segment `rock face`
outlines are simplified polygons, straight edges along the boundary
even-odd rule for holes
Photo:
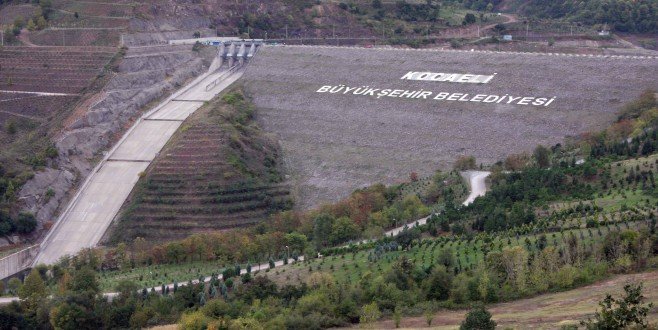
[[[53,139],[60,156],[46,169],[38,173],[21,188],[19,198],[23,205],[23,210],[34,213],[41,226],[48,221],[55,221],[58,208],[63,208],[71,196],[75,185],[83,180],[93,168],[97,160],[102,157],[102,152],[111,146],[149,104],[173,92],[190,79],[199,75],[206,71],[214,52],[210,49],[194,52],[191,46],[156,46],[143,48],[129,49],[121,62],[117,73],[105,86],[101,92],[83,101],[67,120],[64,128]]]
[[[35,213],[40,223],[54,219],[55,213],[60,201],[64,198],[66,193],[74,183],[75,179],[75,175],[71,171],[63,170],[58,170],[51,168],[46,168],[45,170],[35,174],[34,178],[26,183],[22,188],[20,192],[20,198],[27,206],[32,206],[29,210]]]

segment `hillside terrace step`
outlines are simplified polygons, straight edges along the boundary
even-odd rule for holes
[[[275,193],[256,193],[227,195],[218,195],[208,194],[197,196],[168,196],[150,195],[142,199],[144,203],[147,203],[157,205],[178,205],[182,204],[191,205],[206,205],[210,204],[221,205],[239,203],[250,201],[259,200],[266,196],[272,198],[289,196],[289,192],[279,191]]]
[[[138,226],[143,221],[151,221],[158,220],[156,221],[163,224],[170,223],[176,223],[179,221],[202,221],[206,222],[219,221],[231,222],[232,221],[244,221],[245,219],[258,218],[263,217],[266,213],[264,209],[259,209],[257,210],[251,210],[238,212],[234,212],[229,214],[181,214],[173,215],[169,213],[140,213],[136,211],[133,216],[142,220],[140,221],[130,222],[136,226]]]
[[[257,183],[244,183],[244,181],[239,179],[235,180],[203,180],[201,184],[193,180],[187,180],[187,177],[182,176],[178,177],[169,177],[154,179],[153,176],[149,176],[146,181],[146,185],[155,187],[159,186],[188,185],[194,187],[207,187],[210,189],[216,189],[226,193],[230,193],[244,191],[257,190],[278,189],[288,187],[288,185],[280,182],[270,182],[260,181]]]
[[[29,46],[12,46],[10,47],[6,47],[7,51],[29,51],[37,53],[57,52],[66,53],[107,53],[112,54],[116,53],[116,47],[94,46],[41,46],[37,47]]]
[[[230,222],[217,223],[213,221],[209,221],[204,223],[195,222],[191,223],[187,223],[183,221],[179,223],[162,223],[151,221],[148,222],[148,226],[145,226],[149,231],[154,230],[167,230],[169,235],[179,237],[175,234],[177,230],[186,230],[186,232],[181,232],[180,235],[189,236],[189,228],[196,232],[227,229],[240,228],[266,221],[267,217],[261,217],[257,218],[242,219],[237,222],[232,221]],[[135,228],[141,228],[140,226]],[[157,236],[163,236],[162,234]]]
[[[145,212],[149,214],[159,212],[172,212],[177,215],[184,214],[228,214],[236,212],[256,210],[269,207],[269,204],[263,200],[248,200],[248,201],[225,203],[206,204],[198,205],[180,205],[158,204],[142,204],[136,208],[136,212]]]
[[[154,194],[157,196],[186,196],[193,193],[196,194],[200,194],[202,193],[210,195],[229,195],[245,193],[258,193],[262,192],[265,193],[273,191],[279,189],[288,189],[288,187],[272,187],[268,189],[235,191],[228,191],[215,188],[193,187],[180,187],[180,190],[175,190],[171,188],[164,187],[161,189],[169,189],[166,191],[154,191],[159,188],[151,188],[147,186],[148,191],[144,192],[150,195]]]
[[[220,161],[214,162],[210,162],[198,161],[188,160],[190,161],[178,162],[180,161],[170,162],[160,162],[154,166],[151,172],[154,174],[158,174],[163,175],[167,172],[179,170],[185,171],[191,169],[199,169],[210,170],[216,173],[223,173],[227,171],[231,171],[233,167],[230,165]],[[174,172],[173,175],[177,175]]]
[[[179,178],[172,178],[172,180],[166,181],[158,180],[160,181],[155,181],[150,178],[147,178],[146,187],[150,189],[157,189],[158,187],[167,188],[182,188],[195,189],[214,190],[218,193],[228,193],[243,192],[255,190],[283,189],[288,187],[287,185],[276,183],[278,184],[273,183],[270,185],[247,187],[241,187],[237,185],[239,181],[222,179],[220,180],[214,180],[208,179],[201,181],[193,181],[187,180],[183,175]]]
[[[219,133],[211,135],[200,135],[203,134],[198,132],[199,136],[194,136],[186,135],[179,139],[179,143],[198,147],[203,147],[197,144],[200,141],[211,142],[217,145],[223,144],[223,142],[227,139],[223,133]],[[195,135],[198,133],[193,133],[190,135]],[[178,146],[174,146],[174,148],[178,148]]]
[[[187,219],[183,218],[179,221],[163,221],[159,219],[143,219],[143,226],[132,226],[127,228],[158,230],[166,229],[171,230],[187,230],[191,229],[206,230],[213,230],[227,229],[247,226],[265,221],[268,219],[268,215],[264,213],[262,215],[239,219],[232,219],[230,220],[218,218],[208,219]]]

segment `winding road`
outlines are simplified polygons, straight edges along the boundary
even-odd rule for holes
[[[483,196],[486,192],[486,179],[490,174],[490,172],[482,171],[468,171],[461,174],[469,183],[470,189],[470,193],[466,200],[464,201],[463,205],[468,205],[472,203],[477,197]]]
[[[468,171],[461,173],[463,177],[468,180],[471,191],[467,199],[462,205],[468,205],[476,198],[482,196],[486,193],[486,179],[491,172],[479,171]],[[395,236],[397,235],[407,228],[425,224],[430,216],[425,217],[390,230],[385,232],[385,236]],[[14,301],[18,301],[19,297],[0,297],[0,305],[8,304]],[[252,266],[252,271],[264,270],[269,268],[269,263],[265,263]],[[111,298],[116,297],[118,293],[114,292],[104,293],[105,297]],[[279,267],[285,264],[284,259],[275,261],[275,267]],[[212,278],[209,276],[204,278],[204,282],[209,282]],[[168,289],[173,289],[174,284],[172,283],[167,285]],[[240,274],[246,274],[246,269],[241,269]],[[371,240],[364,240],[359,242],[360,244],[369,242]],[[161,286],[154,289],[158,292],[161,292]],[[195,284],[199,283],[199,279],[191,281]],[[297,259],[303,261],[305,257],[301,256]],[[289,263],[293,261],[293,259],[288,259]],[[221,273],[218,279],[222,278]],[[180,284],[185,286],[185,283]]]
[[[482,171],[466,171],[461,173],[462,177],[467,180],[470,188],[470,193],[466,200],[462,204],[466,206],[473,202],[477,197],[484,196],[486,192],[486,179],[490,174],[490,172]],[[383,235],[390,237],[396,236],[407,228],[409,228],[426,224],[428,219],[432,215],[422,218],[387,231]],[[371,241],[369,238],[358,242],[360,244],[366,243]]]

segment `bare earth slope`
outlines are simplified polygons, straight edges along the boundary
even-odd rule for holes
[[[476,155],[478,162],[493,162],[508,154],[532,149],[538,144],[548,145],[560,142],[564,137],[599,128],[614,119],[619,106],[635,97],[644,89],[657,88],[658,60],[654,58],[593,57],[479,52],[429,51],[285,46],[263,48],[243,77],[247,91],[258,108],[257,119],[264,129],[277,134],[281,142],[289,171],[296,186],[297,205],[309,207],[319,202],[340,199],[355,189],[376,182],[393,183],[407,177],[412,170],[426,176],[439,167],[447,168],[458,154]],[[439,101],[431,99],[439,92],[498,95],[556,98],[548,107],[540,106],[477,102]],[[379,89],[426,90],[434,92],[427,100],[324,93],[316,92],[323,86],[341,84],[353,87],[368,86]],[[471,84],[443,82],[400,80],[409,71],[489,75],[498,74],[487,84]]]

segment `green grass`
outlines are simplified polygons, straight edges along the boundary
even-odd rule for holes
[[[626,208],[641,207],[656,207],[658,204],[658,198],[646,192],[642,189],[642,185],[635,182],[628,183],[626,179],[631,170],[637,173],[646,172],[650,171],[655,172],[658,168],[658,154],[654,154],[646,157],[641,157],[634,159],[630,159],[611,163],[605,167],[600,178],[601,182],[606,181],[607,189],[602,188],[603,183],[591,183],[600,190],[591,200],[582,201],[585,205],[593,203],[602,208],[604,213],[618,212]],[[550,210],[559,211],[573,206],[581,201],[561,201],[550,205]]]
[[[163,265],[155,265],[124,270],[110,271],[104,271],[100,273],[100,283],[102,291],[112,291],[121,280],[128,280],[132,281],[141,287],[151,288],[152,287],[158,287],[164,284],[169,284],[175,281],[180,282],[186,282],[190,280],[195,280],[202,276],[209,276],[213,273],[221,273],[225,267],[218,262],[195,262],[193,263]]]
[[[485,254],[482,250],[485,240],[457,240],[434,244],[435,240],[428,240],[420,245],[415,245],[407,251],[398,250],[384,253],[374,262],[368,261],[368,257],[374,250],[366,250],[353,253],[349,252],[341,255],[329,256],[305,262],[301,262],[277,268],[267,273],[269,277],[279,284],[292,283],[301,283],[313,272],[326,272],[332,274],[338,283],[345,283],[359,281],[366,272],[371,272],[375,275],[384,273],[389,270],[399,257],[403,256],[408,258],[418,266],[427,267],[436,262],[440,252],[444,249],[452,250],[455,257],[455,265],[460,265],[462,269],[476,267],[483,259]],[[578,228],[566,230],[562,233],[546,233],[547,246],[561,246],[569,235],[573,233],[581,245],[589,247],[600,242],[609,231],[617,230],[616,225],[602,226],[600,235],[597,228],[586,229]],[[519,246],[526,247],[526,237],[530,242],[532,252],[537,250],[535,243],[541,234],[505,237],[501,236],[494,237],[489,245],[489,251],[501,250],[508,247]],[[636,228],[646,226],[646,222],[642,221],[628,224],[620,224],[618,229]]]
[[[530,251],[536,251],[536,241],[543,234],[518,235],[502,233],[496,236],[481,235],[471,240],[446,237],[425,239],[421,245],[417,243],[407,251],[400,250],[385,252],[373,261],[369,261],[369,255],[374,254],[373,249],[345,253],[302,262],[298,262],[268,270],[252,271],[257,274],[264,274],[280,284],[300,284],[313,272],[329,272],[340,284],[360,280],[366,272],[380,274],[389,270],[399,257],[404,256],[411,259],[415,265],[426,267],[435,262],[443,249],[450,249],[455,257],[455,264],[463,269],[476,267],[483,259],[487,251],[501,250],[507,247],[520,246],[526,247],[526,238],[530,243]],[[175,282],[180,283],[220,273],[224,270],[225,265],[220,262],[200,262],[142,267],[133,269],[101,272],[100,283],[103,291],[112,291],[121,280],[130,280],[142,287],[151,288]],[[545,233],[547,246],[562,246],[566,237],[573,233],[579,242],[587,247],[597,244],[611,231],[647,226],[645,220],[636,222],[611,224],[597,228],[584,228],[576,227],[553,233]],[[487,247],[483,250],[485,243]]]
[[[432,182],[432,177],[424,177],[426,178],[421,178],[416,181],[400,184],[400,200],[406,196],[411,194],[422,195],[426,193],[427,189]]]
[[[599,197],[592,200],[597,205],[603,208],[604,212],[616,212],[621,210],[624,206],[628,207],[649,206],[656,206],[658,203],[658,198],[645,194],[642,189],[630,189],[614,192],[609,195],[604,195],[603,197]]]

